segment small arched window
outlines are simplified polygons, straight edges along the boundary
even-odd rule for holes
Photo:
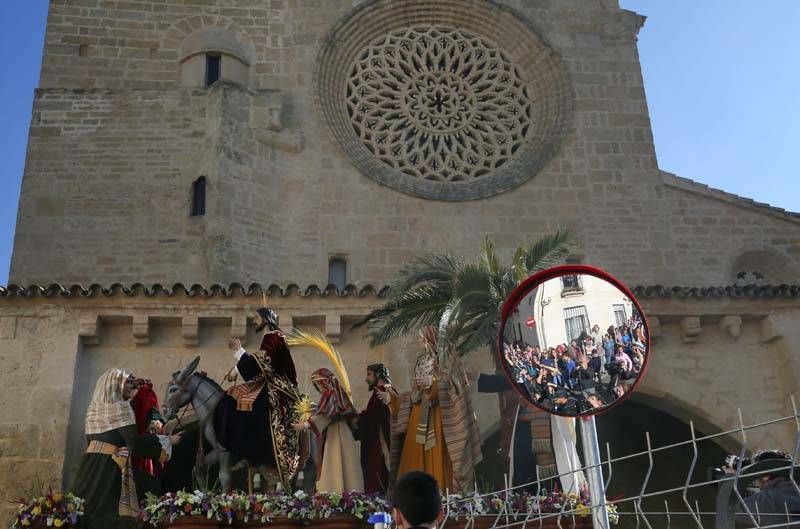
[[[786,255],[770,248],[769,250],[753,250],[742,253],[735,259],[731,268],[730,276],[736,286],[746,286],[751,285],[762,286],[771,284],[776,285],[794,282],[799,273],[797,269]]]
[[[764,274],[756,270],[745,270],[737,272],[735,280],[735,285],[740,286],[756,285],[759,286],[766,284],[767,282]]]
[[[192,189],[191,216],[203,216],[205,213],[206,191],[206,176],[201,176],[193,182]]]
[[[221,56],[218,54],[205,54],[206,62],[205,86],[209,87],[218,80],[220,79],[221,73]]]
[[[328,276],[328,284],[333,285],[340,291],[344,290],[347,280],[347,261],[341,257],[333,257],[329,259]]]
[[[247,87],[249,83],[249,70],[253,60],[251,48],[242,43],[236,34],[226,29],[215,26],[209,26],[197,30],[186,36],[180,47],[179,54],[181,65],[182,85],[186,87],[209,87],[220,79],[225,79]]]

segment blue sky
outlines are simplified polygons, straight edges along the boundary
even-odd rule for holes
[[[649,17],[639,36],[639,47],[660,168],[752,199],[800,212],[800,189],[797,154],[800,150],[800,102],[795,94],[800,90],[800,47],[796,42],[800,18],[800,0],[766,0],[762,3],[745,0],[621,0],[621,6]],[[0,16],[0,49],[6,50],[0,90],[6,133],[0,137],[0,240],[0,285],[7,284],[21,177],[23,171],[34,88],[38,83],[47,7],[47,0],[5,1]]]

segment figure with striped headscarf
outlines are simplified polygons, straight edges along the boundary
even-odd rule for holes
[[[444,348],[445,354],[439,355],[437,331],[434,327],[426,327],[420,330],[420,342],[423,348],[415,364],[412,390],[399,396],[396,416],[392,415],[392,429],[391,452],[392,474],[397,477],[413,470],[421,470],[433,476],[443,490],[468,490],[474,485],[474,467],[481,461],[480,436],[468,389],[469,382],[458,357],[449,344]]]
[[[336,377],[330,370],[324,368],[316,370],[311,376],[311,381],[320,394],[319,400],[315,414],[307,421],[292,424],[295,430],[300,431],[310,429],[317,435],[320,458],[317,471],[317,491],[324,492],[364,491],[364,485],[358,450],[353,432],[357,415],[351,399]]]
[[[132,456],[165,462],[172,445],[180,441],[181,434],[161,438],[151,433],[139,434],[134,410],[130,400],[136,395],[137,387],[134,376],[122,369],[112,369],[105,372],[97,382],[86,415],[85,425],[88,447],[80,462],[73,489],[76,495],[85,499],[85,526],[89,529],[110,529],[135,526],[139,507],[139,500],[134,479]]]

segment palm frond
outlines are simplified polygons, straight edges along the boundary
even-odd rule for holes
[[[487,271],[489,275],[494,275],[500,273],[501,266],[499,257],[496,252],[494,245],[490,238],[487,236],[483,239],[480,251],[480,255],[479,259]]]
[[[354,324],[352,328],[367,326],[371,345],[376,346],[426,326],[434,326],[437,331],[439,357],[454,351],[461,355],[488,345],[493,350],[502,305],[517,285],[531,274],[561,262],[568,255],[571,236],[566,230],[560,230],[542,238],[527,247],[521,246],[517,248],[510,267],[502,264],[492,241],[487,237],[483,239],[479,253],[472,261],[448,254],[431,254],[415,259],[401,270],[390,286],[387,302]]]
[[[446,356],[448,352],[448,348],[452,342],[448,331],[451,327],[451,323],[458,308],[459,299],[454,297],[445,308],[439,322],[438,328],[437,351],[436,350],[439,366],[446,365]]]
[[[494,348],[494,341],[496,337],[497,317],[490,315],[489,316],[472,321],[468,323],[458,332],[459,340],[456,349],[459,355],[464,355],[483,347],[489,347],[493,352]]]
[[[497,274],[493,274],[488,277],[489,288],[489,292],[492,298],[501,305],[505,299],[509,296],[517,284],[516,275],[511,268],[503,267]]]
[[[325,336],[323,333],[317,330],[306,330],[295,328],[286,339],[289,346],[308,346],[323,352],[332,364],[341,383],[348,395],[352,398],[352,392],[349,377],[340,354]]]
[[[438,326],[443,312],[452,296],[450,290],[431,285],[423,285],[408,290],[374,311],[355,325],[359,326],[368,325],[371,342],[372,346],[380,345],[423,326],[432,325]]]
[[[440,339],[445,340],[452,344],[456,344],[456,349],[462,354],[470,351],[489,343],[484,336],[479,337],[474,335],[477,328],[481,328],[484,322],[490,322],[495,319],[499,305],[502,301],[495,298],[490,283],[497,280],[481,263],[473,263],[465,266],[460,273],[454,286],[454,297],[448,308],[447,319],[441,322],[440,333]]]
[[[398,272],[398,276],[390,285],[390,296],[398,295],[413,287],[428,283],[435,283],[441,286],[449,284],[463,264],[463,259],[447,254],[431,254],[414,260]]]
[[[563,262],[569,253],[572,236],[567,229],[559,229],[555,233],[540,238],[530,246],[517,250],[513,267],[519,283],[532,274]]]

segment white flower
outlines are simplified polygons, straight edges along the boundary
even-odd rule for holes
[[[307,494],[302,490],[297,490],[294,494],[293,496],[297,499],[302,500],[306,498],[307,496]]]

